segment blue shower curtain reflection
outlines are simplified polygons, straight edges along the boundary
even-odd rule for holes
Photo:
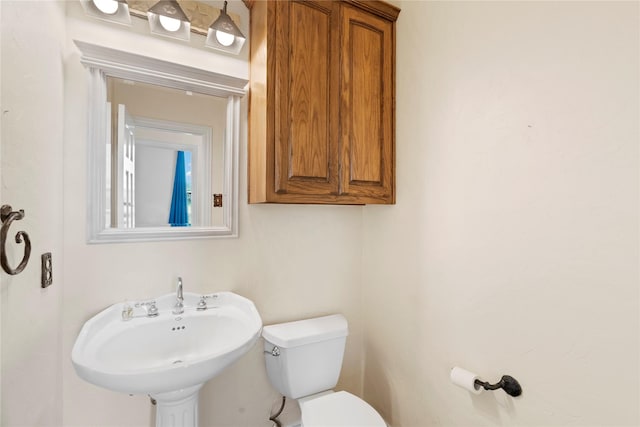
[[[169,218],[169,224],[172,226],[190,226],[188,204],[187,174],[185,164],[185,153],[182,151],[177,151],[177,157],[171,206]]]

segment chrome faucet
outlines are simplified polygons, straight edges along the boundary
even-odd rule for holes
[[[172,312],[174,315],[181,314],[184,312],[184,305],[182,277],[178,277],[177,286],[177,292],[176,290],[177,295],[176,302],[175,304]]]

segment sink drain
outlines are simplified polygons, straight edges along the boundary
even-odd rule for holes
[[[183,361],[181,360],[175,360],[172,364],[176,365],[175,364],[183,363]]]

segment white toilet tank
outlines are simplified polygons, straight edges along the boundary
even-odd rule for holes
[[[264,344],[267,373],[272,384],[282,395],[295,399],[332,389],[337,383],[341,369],[348,329],[347,321],[341,314],[272,325],[263,327],[262,337],[266,340]]]

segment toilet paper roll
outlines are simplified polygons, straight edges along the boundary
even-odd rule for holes
[[[453,383],[475,394],[480,394],[483,389],[475,384],[475,380],[479,377],[474,373],[470,372],[464,369],[457,367],[453,367],[450,373],[450,378]]]

